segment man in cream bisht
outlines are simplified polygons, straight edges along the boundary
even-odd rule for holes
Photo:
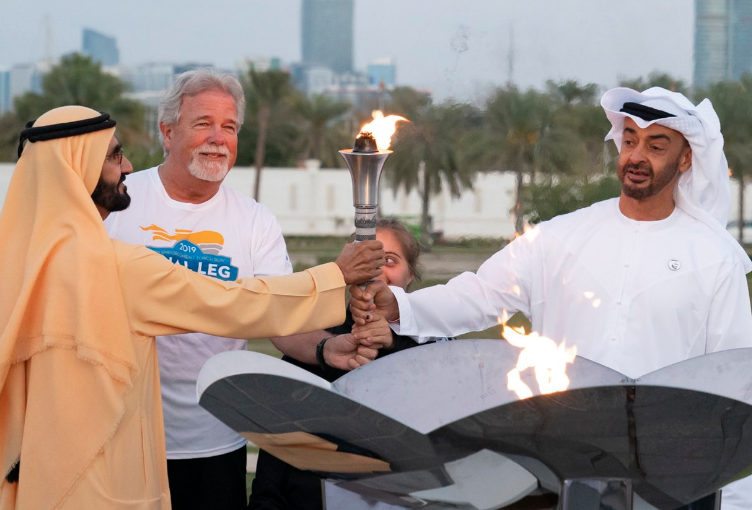
[[[346,282],[364,281],[379,274],[384,255],[379,243],[345,249],[336,262],[284,277],[225,282],[195,274],[147,248],[110,240],[91,195],[102,175],[116,173],[109,184],[125,192],[118,180],[131,169],[112,172],[111,164],[123,164],[114,135],[114,120],[82,106],[57,108],[41,116],[34,124],[14,172],[0,220],[0,286],[0,509],[110,509],[170,509],[159,380],[154,336],[195,331],[236,338],[274,336],[339,325],[344,319],[343,301]]]
[[[719,120],[708,99],[695,106],[681,94],[655,87],[640,93],[624,87],[608,91],[600,101],[613,127],[605,139],[613,139],[619,151],[618,176],[622,184],[621,196],[538,225],[485,262],[476,273],[464,273],[445,285],[423,289],[410,294],[376,283],[364,293],[353,287],[351,305],[356,321],[362,323],[374,307],[366,300],[375,294],[376,305],[389,320],[399,320],[394,329],[402,335],[453,336],[494,326],[498,317],[520,311],[532,320],[533,330],[558,342],[577,345],[578,354],[635,378],[673,363],[714,351],[752,346],[752,316],[745,274],[752,269],[749,257],[725,229],[730,207],[729,179]],[[752,489],[747,479],[724,490],[723,510],[752,510]]]

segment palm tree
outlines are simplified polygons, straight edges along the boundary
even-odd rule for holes
[[[595,84],[580,85],[577,81],[569,80],[560,82],[547,81],[548,92],[555,103],[555,119],[553,124],[574,133],[584,147],[587,158],[575,172],[587,182],[594,177],[600,178],[612,171],[612,163],[615,158],[615,151],[608,151],[614,147],[604,143],[605,134],[610,130],[610,124],[598,102],[599,97],[599,87]]]
[[[566,106],[570,106],[578,104],[591,104],[595,103],[596,98],[598,91],[598,85],[591,83],[582,86],[575,80],[567,80],[556,82],[549,79],[546,83],[548,94],[557,99]]]
[[[289,118],[289,107],[295,96],[295,92],[291,83],[289,73],[277,70],[272,70],[261,72],[251,68],[244,80],[245,93],[248,100],[247,107],[257,128],[257,137],[255,149],[254,166],[256,172],[254,190],[254,197],[258,202],[260,195],[261,174],[264,164],[267,146],[267,141],[271,124],[278,118]]]
[[[295,103],[295,111],[302,121],[301,129],[303,134],[300,141],[301,149],[300,154],[302,159],[317,159],[328,167],[339,167],[343,162],[337,150],[352,145],[354,134],[346,132],[341,124],[336,122],[352,107],[349,103],[335,100],[322,95],[315,95],[310,98],[300,97]]]
[[[526,175],[532,183],[541,175],[548,178],[556,173],[570,173],[581,163],[584,150],[583,145],[574,132],[556,123],[557,106],[551,95],[538,92],[532,89],[522,92],[511,84],[496,90],[486,103],[485,122],[471,138],[464,153],[466,164],[477,171],[505,170],[510,169],[516,174],[515,219],[515,230],[522,234],[524,224],[523,211],[523,189]]]
[[[621,79],[619,86],[631,88],[638,91],[643,91],[651,87],[657,86],[672,91],[678,92],[687,95],[688,87],[684,81],[676,78],[666,73],[656,72],[652,72],[645,78],[641,77],[633,79]]]
[[[395,191],[401,186],[407,191],[418,188],[422,200],[421,221],[421,243],[425,249],[430,249],[430,218],[429,213],[431,196],[442,191],[444,184],[448,186],[452,196],[459,196],[462,190],[472,186],[474,174],[458,164],[457,146],[459,140],[470,119],[477,115],[472,108],[465,105],[446,104],[435,106],[428,95],[407,87],[399,87],[392,92],[391,111],[410,119],[411,124],[400,124],[394,139],[394,153],[386,167],[387,177],[391,182]]]

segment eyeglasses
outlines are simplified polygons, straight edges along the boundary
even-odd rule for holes
[[[112,154],[107,156],[107,160],[114,162],[118,162],[116,163],[121,166],[124,153],[123,149],[121,148],[116,152]]]

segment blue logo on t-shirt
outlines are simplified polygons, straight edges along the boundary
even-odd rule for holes
[[[231,258],[219,255],[205,254],[197,245],[185,240],[177,242],[174,246],[168,248],[148,247],[154,251],[161,254],[167,258],[173,263],[182,265],[195,272],[226,281],[233,281],[237,279],[238,273],[238,268],[231,265]]]

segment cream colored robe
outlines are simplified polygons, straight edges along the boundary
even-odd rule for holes
[[[226,282],[198,275],[143,247],[113,241],[138,369],[131,389],[124,394],[125,412],[114,434],[91,463],[81,479],[59,508],[70,509],[170,509],[157,353],[154,336],[196,331],[222,336],[243,338],[278,336],[333,326],[344,322],[344,280],[338,267],[332,263],[289,276]],[[47,349],[26,361],[29,385],[35,383],[34,373],[46,373],[45,380],[55,373],[68,384],[79,384],[76,378],[60,372],[68,367],[83,363],[72,349]],[[0,509],[23,508],[16,505],[15,490],[24,482],[22,474],[19,484],[0,483]],[[71,412],[76,412],[84,430],[88,421],[98,419],[72,403],[49,401],[40,407],[71,405]],[[80,391],[86,392],[91,380],[80,381]],[[21,456],[21,464],[33,462]]]

